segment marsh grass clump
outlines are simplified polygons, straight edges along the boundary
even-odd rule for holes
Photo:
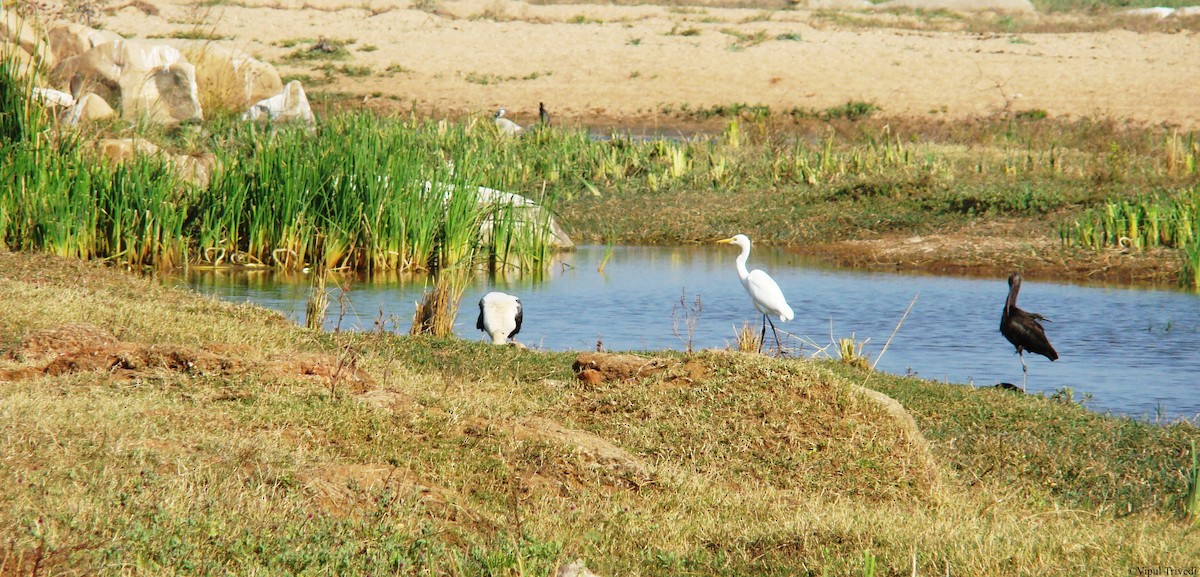
[[[436,337],[444,337],[454,334],[454,325],[463,293],[471,278],[461,270],[445,270],[433,275],[433,286],[425,291],[422,300],[417,303],[410,331],[410,335],[430,335]]]
[[[735,332],[735,342],[737,351],[745,353],[756,353],[761,350],[762,343],[760,331],[756,331],[749,321],[744,321],[741,327]]]
[[[866,356],[862,354],[867,341],[859,342],[852,336],[839,339],[837,343],[838,358],[840,362],[859,369],[870,370],[870,363]]]
[[[1188,520],[1194,524],[1200,523],[1200,456],[1197,454],[1196,443],[1193,439],[1190,446],[1191,462],[1190,468],[1187,470],[1186,479],[1187,487],[1183,501],[1183,508]]]
[[[842,118],[853,121],[863,119],[868,117],[876,111],[881,110],[879,106],[873,103],[858,101],[850,101],[845,104],[827,109],[819,115],[825,120],[842,119]]]
[[[311,330],[322,330],[329,305],[329,292],[326,287],[326,272],[322,270],[315,273],[310,287],[309,294],[306,299],[306,305],[305,326]]]
[[[1088,211],[1069,224],[1061,226],[1060,235],[1065,244],[1100,250],[1112,248],[1139,250],[1162,248],[1177,249],[1181,261],[1179,285],[1195,289],[1200,288],[1200,201],[1200,186],[1189,189],[1166,191],[1147,197],[1106,201],[1100,208]]]

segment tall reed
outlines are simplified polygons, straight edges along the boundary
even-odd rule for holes
[[[501,162],[483,130],[469,125],[450,127],[421,123],[409,124],[362,114],[331,117],[315,135],[305,130],[279,130],[261,136],[255,128],[234,128],[234,139],[243,145],[231,147],[226,173],[211,186],[203,206],[225,203],[216,216],[217,230],[200,230],[201,249],[243,250],[253,257],[290,269],[305,263],[318,263],[325,267],[370,271],[395,270],[426,270],[473,265],[477,253],[510,254],[513,250],[532,253],[509,263],[518,267],[541,266],[549,237],[529,232],[532,242],[516,246],[484,225],[490,216],[513,208],[480,198],[480,183],[504,181]],[[245,160],[233,156],[251,151]],[[243,207],[229,207],[230,203],[243,202]],[[542,227],[548,223],[522,223]]]
[[[465,268],[443,269],[432,276],[433,286],[425,291],[421,302],[417,303],[410,334],[414,335],[427,334],[434,336],[445,336],[453,334],[454,330],[453,324],[457,316],[461,299],[470,280],[469,272]]]
[[[0,143],[18,143],[32,141],[50,125],[49,113],[31,97],[37,72],[35,63],[38,59],[27,60],[17,57],[15,52],[19,49],[14,41],[0,44]],[[22,22],[9,23],[19,30]]]
[[[323,328],[329,305],[329,294],[325,271],[318,271],[313,275],[309,290],[309,294],[306,300],[305,326],[309,329],[318,331]]]
[[[208,186],[200,188],[175,176],[173,166],[158,155],[142,155],[121,163],[102,162],[76,138],[42,139],[46,123],[41,107],[30,102],[28,81],[15,70],[17,59],[0,59],[0,98],[4,105],[0,129],[6,154],[0,161],[0,238],[14,248],[47,250],[61,255],[107,259],[130,266],[170,268],[189,264],[258,264],[287,269],[432,271],[438,268],[476,266],[479,254],[501,255],[505,268],[545,267],[549,250],[548,219],[509,218],[519,212],[502,200],[524,201],[514,195],[481,203],[481,184],[507,188],[532,175],[529,170],[511,171],[529,164],[512,161],[496,139],[473,124],[445,126],[352,113],[329,118],[318,130],[265,127],[226,120],[212,129],[218,162]],[[546,211],[553,210],[553,198],[544,194],[538,199]]]
[[[1109,201],[1061,228],[1060,235],[1066,244],[1086,247],[1098,250],[1108,247],[1147,249],[1160,247],[1178,249],[1182,260],[1180,285],[1200,290],[1200,218],[1200,185],[1186,189],[1162,192],[1150,197]]]
[[[1195,524],[1200,524],[1200,456],[1198,456],[1195,441],[1191,441],[1191,466],[1186,475],[1186,491],[1184,497],[1183,506],[1184,512],[1188,520]]]

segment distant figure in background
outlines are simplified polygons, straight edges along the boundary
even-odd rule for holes
[[[544,127],[548,127],[551,123],[551,119],[549,114],[545,107],[544,103],[539,102],[539,118],[540,122]]]
[[[494,122],[501,134],[509,136],[516,136],[521,134],[524,130],[522,127],[513,121],[504,117],[506,110],[502,107],[495,113]]]
[[[1000,331],[1007,340],[1014,345],[1021,359],[1023,373],[1022,392],[1026,389],[1028,367],[1022,356],[1025,350],[1042,355],[1053,361],[1058,360],[1058,355],[1048,340],[1039,321],[1050,321],[1040,314],[1028,312],[1018,308],[1016,303],[1022,279],[1019,273],[1013,272],[1007,280],[1010,288],[1001,318]]]
[[[501,292],[488,292],[479,302],[480,312],[476,323],[477,328],[491,336],[493,344],[501,345],[507,343],[508,339],[518,334],[521,328],[523,315],[521,303],[518,297]]]

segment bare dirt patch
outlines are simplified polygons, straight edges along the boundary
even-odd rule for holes
[[[29,334],[18,345],[6,352],[6,358],[19,366],[15,368],[0,370],[0,381],[11,381],[95,371],[106,371],[118,380],[130,380],[149,377],[160,371],[209,376],[217,375],[226,376],[252,373],[277,378],[298,378],[327,384],[335,381],[349,384],[356,393],[365,390],[373,384],[373,379],[365,373],[331,356],[313,353],[299,354],[259,361],[251,356],[249,351],[223,347],[212,350],[171,344],[145,344],[119,341],[112,333],[90,324],[78,323]]]

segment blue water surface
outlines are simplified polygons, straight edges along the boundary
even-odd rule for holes
[[[733,347],[737,330],[749,322],[757,331],[761,321],[735,274],[734,263],[738,250],[726,244],[682,247],[581,247],[562,256],[545,275],[490,280],[482,275],[466,293],[455,327],[461,337],[485,339],[475,328],[478,298],[492,289],[519,295],[524,307],[524,324],[518,339],[529,347],[556,350],[651,351]],[[776,323],[788,347],[807,356],[837,355],[835,341],[850,336],[866,342],[864,353],[884,371],[976,386],[990,386],[1000,382],[1021,384],[1021,363],[997,328],[1007,291],[1006,277],[974,278],[870,272],[823,267],[785,250],[755,246],[749,268],[763,268],[778,281],[797,316],[791,323]],[[1028,391],[1051,393],[1069,388],[1093,410],[1156,420],[1200,416],[1200,296],[1186,292],[1050,282],[1026,276],[1018,305],[1047,316],[1046,333],[1061,356],[1056,363],[1037,355],[1025,355],[1029,368]],[[428,284],[424,277],[353,281],[344,299],[332,298],[326,329],[408,331],[415,305]],[[301,274],[203,272],[190,275],[186,282],[196,290],[234,301],[252,301],[302,322],[310,280]],[[597,270],[608,249],[612,253],[602,272]]]

